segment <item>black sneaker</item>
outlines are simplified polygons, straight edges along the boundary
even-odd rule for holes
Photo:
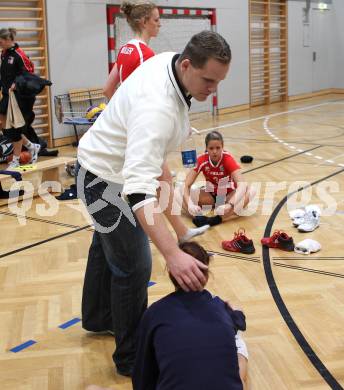
[[[221,216],[208,217],[204,216],[195,216],[192,220],[195,226],[200,227],[207,225],[214,226],[215,226],[221,223],[222,221],[222,220]]]

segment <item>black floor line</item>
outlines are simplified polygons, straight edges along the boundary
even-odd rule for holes
[[[265,140],[267,139],[246,138],[244,137],[227,137],[223,136],[224,140],[235,141],[239,142],[244,141],[249,141],[261,143],[266,143],[281,144],[277,141],[272,139]],[[343,148],[344,146],[344,145],[332,144],[327,144],[312,142],[307,142],[306,140],[302,141],[297,141],[290,139],[285,139],[284,141],[290,143],[288,144],[306,145],[310,145],[328,147],[332,147]]]
[[[38,242],[22,247],[6,253],[0,255],[0,259],[9,256],[23,251],[46,243],[63,237],[73,234],[86,229],[93,225],[85,225],[87,226],[80,227],[71,231],[55,236],[52,237]]]
[[[272,263],[276,266],[277,266],[301,271],[315,273],[330,276],[341,278],[344,278],[344,274],[335,273],[316,269],[297,266],[286,264],[275,262]]]
[[[212,250],[208,250],[207,248],[207,251],[219,256],[232,258],[235,259],[248,261],[253,262],[260,263],[260,260],[258,256],[252,257],[248,257],[237,255],[232,254],[228,253],[218,252]]]
[[[281,314],[283,319],[298,343],[309,360],[330,387],[332,390],[343,390],[343,388],[333,375],[330,372],[314,351],[298,327],[287,308],[280,293],[276,282],[274,276],[270,259],[269,247],[263,247],[262,251],[263,259],[263,264],[267,282],[276,305]],[[265,237],[269,237],[271,234],[273,224],[278,214],[290,196],[304,189],[324,181],[334,176],[344,172],[344,168],[326,177],[320,179],[285,196],[279,203],[274,210],[267,223],[264,234]]]
[[[299,260],[308,261],[316,261],[321,260],[321,261],[325,260],[330,261],[340,261],[344,260],[344,257],[335,257],[331,256],[327,257],[315,257],[306,255],[302,257],[292,257],[294,258],[288,257],[273,257],[274,260],[280,260],[289,261],[287,260],[296,261],[301,261]]]
[[[46,223],[56,225],[65,227],[76,228],[81,227],[77,225],[66,224],[61,222],[48,220],[45,219],[32,217],[26,216],[25,218],[28,220]],[[4,215],[13,217],[17,217],[17,215],[15,213],[0,211],[0,215]]]
[[[274,161],[268,163],[242,172],[244,174],[260,169],[266,167],[280,162],[286,160],[303,154],[314,150],[323,147],[321,146],[317,146],[310,149],[304,150],[303,152],[299,152]]]

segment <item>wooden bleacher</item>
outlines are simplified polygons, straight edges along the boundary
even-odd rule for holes
[[[33,165],[34,169],[20,170],[16,171],[21,174],[23,181],[28,181],[33,184],[34,190],[33,196],[37,196],[37,190],[40,184],[49,181],[53,181],[61,183],[61,190],[63,189],[61,177],[61,171],[65,172],[64,168],[66,164],[76,162],[76,157],[55,157],[47,160],[39,161]],[[9,175],[5,174],[0,174],[0,181],[1,185],[4,190],[9,190],[11,185],[14,181],[16,180]],[[0,201],[1,206],[9,201],[4,199]]]

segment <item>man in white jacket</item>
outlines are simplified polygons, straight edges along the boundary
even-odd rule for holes
[[[231,59],[230,45],[219,34],[209,31],[204,31],[193,36],[181,55],[174,53],[163,53],[149,59],[133,72],[117,91],[102,114],[79,142],[78,159],[80,166],[78,174],[78,191],[94,221],[96,229],[90,249],[84,284],[82,308],[83,328],[92,331],[114,331],[116,343],[116,350],[113,357],[119,373],[130,376],[136,353],[136,330],[140,319],[147,306],[147,286],[151,272],[151,257],[147,234],[165,259],[170,272],[184,290],[200,291],[206,281],[202,271],[204,264],[179,249],[178,245],[169,231],[158,207],[157,194],[162,167],[168,153],[174,150],[188,137],[190,129],[188,114],[192,98],[202,102],[216,90],[217,86],[227,75]]]

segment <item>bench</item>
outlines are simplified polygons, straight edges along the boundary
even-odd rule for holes
[[[61,183],[60,168],[65,166],[66,164],[75,162],[77,158],[73,157],[58,157],[47,160],[40,161],[32,165],[34,169],[20,170],[15,170],[20,173],[23,181],[26,180],[31,181],[35,187],[37,180],[32,180],[34,175],[41,172],[41,179],[38,183],[43,183],[49,181],[53,181]],[[11,181],[12,182],[15,180],[9,175],[4,174],[0,174],[0,181],[1,185],[5,182]],[[34,196],[36,193],[36,188],[35,190]],[[5,202],[1,202],[2,204]]]

